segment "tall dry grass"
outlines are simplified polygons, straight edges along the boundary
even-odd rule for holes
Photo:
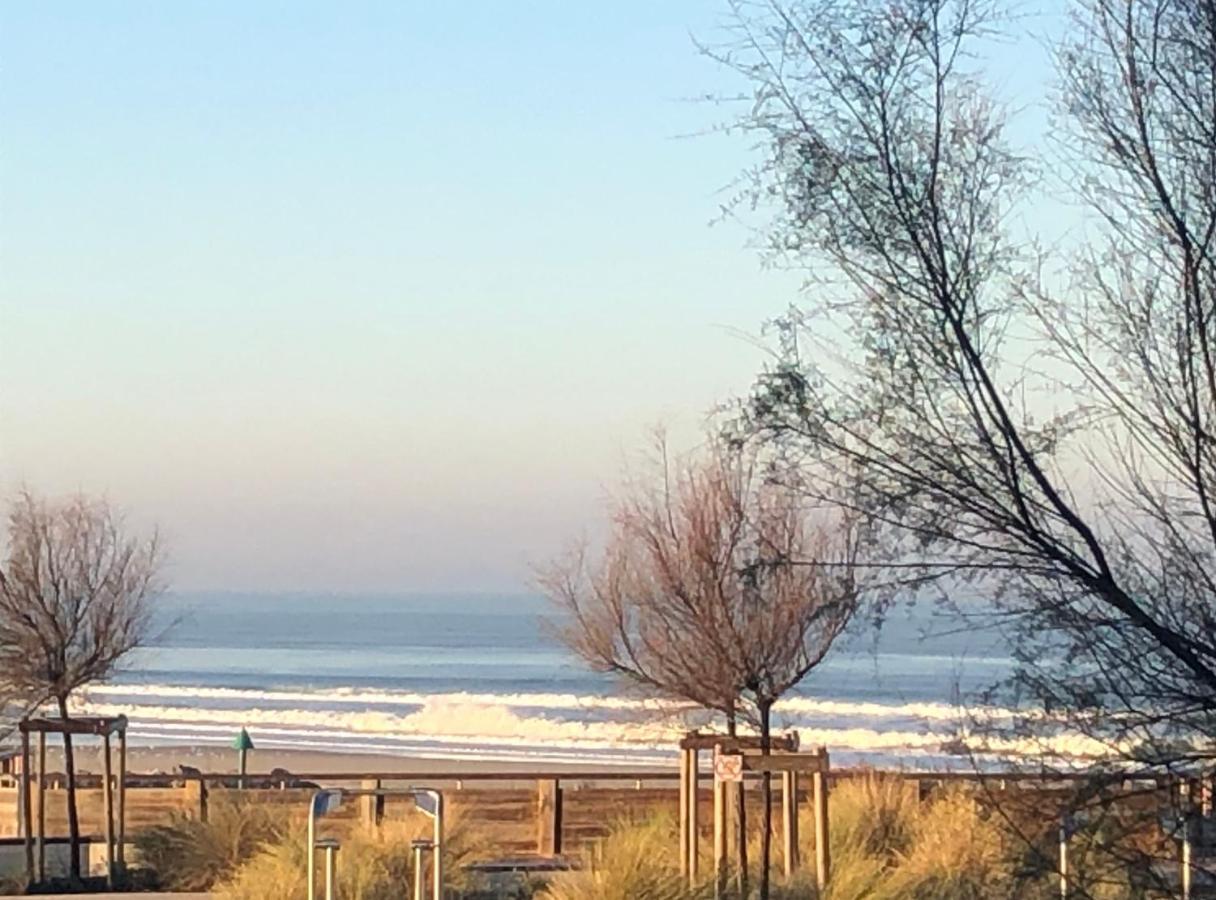
[[[832,792],[830,810],[832,879],[822,896],[815,890],[813,872],[815,852],[809,808],[801,822],[803,870],[787,883],[777,876],[772,900],[1045,900],[1059,896],[1053,861],[1038,848],[1036,861],[1028,864],[1028,842],[966,788],[943,790],[923,802],[918,799],[913,786],[901,780],[875,777],[844,780]],[[256,806],[215,806],[207,824],[184,819],[143,833],[137,839],[145,862],[161,871],[163,886],[185,890],[210,889],[225,900],[298,900],[304,896],[306,846],[301,822]],[[534,895],[537,900],[706,900],[714,894],[708,880],[689,889],[678,872],[678,831],[672,818],[662,818],[621,822],[584,860],[583,869],[556,875]],[[419,815],[384,824],[378,831],[353,830],[339,851],[338,888],[342,900],[396,900],[412,881],[410,840],[430,833],[430,821]],[[1095,900],[1138,900],[1142,897],[1100,852],[1101,836],[1093,834],[1083,854],[1078,846],[1077,873]],[[445,862],[449,885],[458,892],[463,886],[463,867],[475,851],[494,856],[494,846],[457,818],[450,824]],[[702,871],[709,876],[709,860],[702,857]],[[758,881],[754,870],[749,877],[753,890]],[[783,866],[778,852],[776,872]]]
[[[772,900],[1043,900],[1059,896],[1054,875],[1041,869],[1026,874],[1024,842],[966,790],[945,790],[922,802],[911,785],[900,779],[853,778],[838,785],[831,795],[830,814],[832,879],[822,896],[813,885],[813,826],[807,809],[801,822],[803,870],[788,882],[776,877]],[[670,819],[621,824],[607,839],[598,853],[587,855],[585,870],[557,876],[538,896],[539,900],[700,900],[713,895],[709,882],[691,889],[682,884],[677,863],[678,835]],[[1138,895],[1123,886],[1107,885],[1100,900],[1131,900]],[[756,861],[758,836],[753,833],[751,859]],[[754,897],[756,871],[748,877]],[[783,865],[779,853],[775,861],[778,872]],[[702,870],[708,872],[708,860],[703,860]]]
[[[213,804],[207,822],[176,814],[168,823],[143,829],[135,835],[134,841],[139,863],[155,873],[157,883],[165,889],[184,892],[205,891],[257,854],[265,845],[279,840],[289,825],[282,812],[263,806],[243,802],[239,798]]]
[[[397,900],[406,894],[413,880],[412,839],[431,836],[431,821],[418,813],[400,821],[386,822],[378,828],[354,830],[343,842],[337,856],[336,894],[346,900]],[[301,829],[297,828],[266,844],[213,889],[215,896],[224,900],[298,900],[306,895],[307,840]],[[464,885],[463,869],[475,847],[481,844],[474,830],[458,817],[451,817],[446,826],[444,860],[446,885],[458,891]],[[318,853],[318,870],[322,860]]]
[[[306,895],[307,842],[303,816],[283,809],[242,802],[238,800],[214,804],[206,822],[180,817],[167,824],[146,829],[134,836],[140,864],[154,872],[158,887],[182,891],[212,891],[214,896],[231,900],[303,900]],[[376,830],[354,829],[343,839],[337,858],[337,894],[346,900],[397,900],[406,894],[413,877],[411,840],[431,836],[431,821],[417,812],[397,821],[388,821]],[[458,889],[462,883],[462,870],[473,847],[484,844],[459,816],[451,816],[447,824],[445,855],[446,883]],[[323,855],[318,854],[318,884],[322,877]]]
[[[678,845],[678,830],[670,818],[662,817],[645,822],[621,822],[593,852],[587,854],[584,869],[555,875],[537,896],[538,900],[706,900],[714,895],[708,884],[691,889],[686,886],[679,870],[678,859],[673,852]]]

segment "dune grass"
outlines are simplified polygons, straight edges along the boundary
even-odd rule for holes
[[[139,861],[156,874],[158,885],[166,889],[186,892],[207,890],[262,850],[264,846],[280,839],[287,829],[288,820],[281,812],[268,807],[242,802],[239,798],[214,804],[205,822],[176,813],[168,823],[143,829],[135,835],[134,841]]]
[[[679,870],[678,857],[672,852],[678,845],[678,830],[671,818],[660,817],[644,822],[625,821],[618,824],[592,854],[588,853],[584,869],[557,875],[537,895],[538,900],[706,900],[714,895],[708,884],[692,889],[686,886]]]
[[[376,829],[355,829],[342,841],[337,860],[337,895],[346,900],[400,900],[413,881],[412,839],[431,836],[431,821],[418,812],[398,821],[387,821]],[[296,828],[264,844],[260,850],[212,888],[215,896],[224,900],[295,900],[305,896],[307,841],[301,829]],[[464,885],[463,870],[474,848],[482,844],[475,830],[458,816],[450,816],[446,824],[444,860],[446,886],[459,891]],[[318,870],[322,862],[318,854]]]
[[[215,896],[229,900],[299,900],[306,895],[307,842],[303,817],[296,812],[236,800],[213,804],[206,822],[179,816],[167,824],[144,829],[134,837],[141,865],[155,872],[157,885],[167,890],[212,891]],[[431,821],[419,813],[412,813],[399,820],[387,821],[376,829],[352,828],[342,840],[337,859],[337,890],[343,900],[400,900],[413,880],[411,840],[431,836]],[[472,848],[478,844],[475,833],[457,815],[447,821],[445,861],[447,883],[458,890],[462,884],[462,870]],[[322,877],[322,855],[318,854],[318,884]]]
[[[873,777],[843,780],[832,791],[830,809],[832,879],[824,893],[815,891],[813,830],[809,809],[802,810],[802,871],[787,883],[781,876],[780,840],[774,840],[773,900],[1043,900],[1059,896],[1050,846],[1036,849],[966,788],[944,789],[922,802],[909,782]],[[301,821],[263,807],[235,803],[214,806],[209,822],[179,819],[136,836],[144,863],[159,871],[164,888],[211,891],[225,900],[297,900],[304,896],[306,847]],[[546,885],[530,888],[536,900],[706,900],[713,895],[709,859],[701,856],[705,882],[689,888],[678,873],[678,829],[670,815],[643,820],[621,821],[605,839],[583,853],[583,868],[553,876]],[[430,835],[430,821],[417,814],[372,830],[352,829],[339,850],[338,889],[343,900],[387,900],[401,897],[412,880],[411,838]],[[445,858],[450,890],[461,891],[464,866],[474,851],[493,856],[493,844],[457,818],[449,823]],[[1092,846],[1077,856],[1078,877],[1097,885],[1096,874],[1114,869]],[[1106,900],[1133,900],[1141,896],[1122,879],[1104,877],[1092,896]],[[751,896],[756,892],[759,835],[751,834]]]
[[[964,789],[944,790],[921,802],[912,785],[899,779],[854,778],[840,783],[831,795],[832,879],[822,896],[815,888],[813,830],[808,809],[801,822],[803,870],[787,882],[781,876],[780,841],[775,841],[772,900],[1044,900],[1058,896],[1058,885],[1051,870],[1026,871],[1026,843]],[[702,900],[713,895],[709,882],[689,889],[678,875],[677,830],[668,818],[641,823],[622,822],[595,853],[586,854],[586,869],[557,876],[538,896],[538,900]],[[1137,894],[1114,884],[1102,891],[1103,900],[1129,900]],[[752,833],[749,859],[758,861],[758,834]],[[757,871],[749,873],[751,896],[756,896]],[[702,870],[708,873],[709,861],[703,858]]]

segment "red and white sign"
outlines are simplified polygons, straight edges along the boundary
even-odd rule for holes
[[[728,782],[741,783],[743,779],[743,757],[740,755],[715,753],[713,762],[714,778],[720,782]]]

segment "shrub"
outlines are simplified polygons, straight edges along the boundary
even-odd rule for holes
[[[266,807],[242,802],[239,798],[214,804],[207,821],[192,819],[176,813],[168,824],[149,827],[136,834],[133,840],[142,865],[154,871],[157,885],[173,891],[205,891],[251,858],[266,844],[279,839],[285,829],[286,822],[283,816]]]
[[[583,870],[557,874],[538,895],[538,900],[701,900],[712,895],[712,891],[705,889],[690,890],[685,884],[671,852],[678,846],[678,833],[669,818],[658,818],[645,823],[623,822],[612,830]]]

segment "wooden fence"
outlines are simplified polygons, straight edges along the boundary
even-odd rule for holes
[[[583,846],[604,836],[618,820],[662,812],[677,816],[679,774],[675,771],[612,772],[437,773],[341,772],[268,775],[249,774],[246,789],[237,789],[233,774],[209,773],[188,776],[128,774],[126,782],[126,832],[129,837],[148,826],[170,822],[174,816],[205,818],[214,805],[235,801],[285,807],[303,818],[315,787],[424,785],[442,790],[454,818],[489,833],[503,852],[552,855]],[[1006,775],[882,773],[916,782],[921,796],[947,780],[987,781],[993,790],[1021,782],[1065,784],[1059,776]],[[102,792],[98,775],[81,777],[78,798],[82,834],[102,834],[104,818]],[[346,804],[332,822],[340,830],[350,823],[399,818],[409,812],[410,800],[392,800],[381,810],[366,802]],[[12,776],[0,776],[0,837],[22,834],[18,779]],[[46,792],[47,836],[62,836],[67,834],[66,797],[61,776],[50,776]],[[711,785],[707,782],[698,792],[699,821],[707,834],[713,820]],[[830,774],[833,781],[859,774],[838,769]],[[747,790],[748,801],[759,810],[759,791]],[[798,790],[798,803],[806,802],[807,790]],[[779,781],[773,799],[781,804]]]

